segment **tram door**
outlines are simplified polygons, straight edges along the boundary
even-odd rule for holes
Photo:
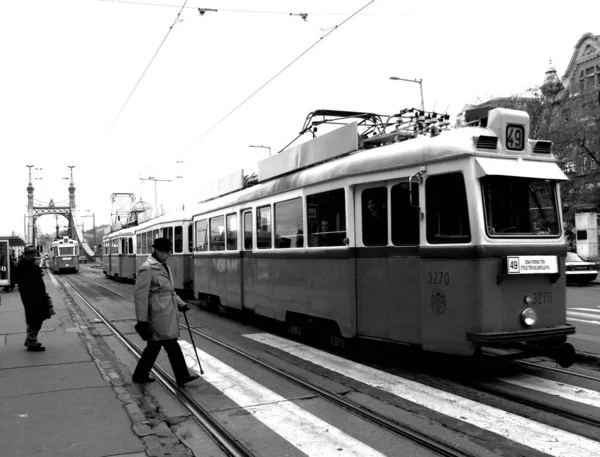
[[[411,205],[407,179],[373,184],[357,187],[355,191],[355,224],[357,312],[357,329],[360,336],[413,343],[418,343],[420,339],[420,302],[419,295],[420,273],[419,250],[419,209]],[[414,182],[412,186],[413,201],[418,202],[418,185]]]
[[[251,256],[253,248],[253,222],[254,220],[251,208],[242,211],[241,225],[242,227],[241,259],[240,278],[242,285],[242,309],[254,310],[255,306],[254,283],[255,272],[254,263],[255,259]]]

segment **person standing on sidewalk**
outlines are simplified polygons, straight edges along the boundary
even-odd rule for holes
[[[181,386],[198,378],[199,374],[190,375],[182,352],[177,340],[179,333],[178,311],[186,311],[191,308],[174,292],[174,284],[170,269],[166,262],[172,250],[170,238],[156,238],[153,245],[154,250],[138,272],[134,290],[134,296],[136,315],[139,326],[145,327],[149,336],[146,347],[133,373],[133,381],[137,383],[154,382],[154,378],[149,375],[162,346],[166,351],[176,379],[177,385]]]
[[[37,253],[35,246],[26,246],[24,250],[24,254],[17,266],[16,270],[18,287],[20,295],[25,311],[25,317],[27,328],[27,336],[25,342],[28,351],[45,351],[45,347],[38,341],[37,337],[42,325],[43,321],[51,317],[45,285],[42,277],[42,273],[39,267],[35,264]]]

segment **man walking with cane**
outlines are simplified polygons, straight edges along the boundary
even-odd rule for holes
[[[147,342],[146,346],[133,374],[133,381],[137,383],[152,382],[156,379],[149,375],[162,346],[166,350],[176,379],[177,385],[182,386],[200,377],[196,374],[190,375],[182,352],[177,340],[179,333],[178,311],[186,311],[191,308],[175,293],[171,272],[166,262],[172,250],[172,241],[167,238],[156,238],[153,245],[154,250],[139,270],[134,290],[134,296],[137,321],[136,329]]]

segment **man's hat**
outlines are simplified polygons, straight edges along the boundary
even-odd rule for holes
[[[164,252],[168,252],[172,251],[172,243],[170,239],[162,237],[163,238],[156,238],[152,246],[157,250]]]
[[[29,245],[24,248],[24,254],[34,253],[37,254],[37,252],[38,252],[36,247],[32,245]]]

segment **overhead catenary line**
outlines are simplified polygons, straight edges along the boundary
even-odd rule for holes
[[[301,13],[296,13],[285,11],[250,10],[240,9],[225,9],[221,8],[215,9],[192,6],[185,6],[185,8],[211,11],[218,12],[230,12],[241,13],[262,14],[285,15],[295,16],[310,15],[343,15],[348,14],[341,12],[323,12]],[[119,3],[147,6],[152,6],[174,8],[179,7],[175,5],[129,0],[99,0],[104,2]]]
[[[189,0],[185,0],[178,13],[173,23],[170,27],[162,41],[154,54],[127,98],[122,106],[113,122],[108,130],[111,130],[118,120],[119,120],[120,116],[142,80],[155,58],[165,42],[172,30],[175,25],[179,20],[180,16],[188,1]]]
[[[303,52],[263,84],[245,99],[212,126],[195,140],[199,141],[217,126],[225,120],[253,97],[286,70],[318,44],[332,33],[339,29],[343,25],[362,11],[376,0],[371,0],[348,17],[338,25],[334,27],[326,33],[317,41],[310,46]]]

